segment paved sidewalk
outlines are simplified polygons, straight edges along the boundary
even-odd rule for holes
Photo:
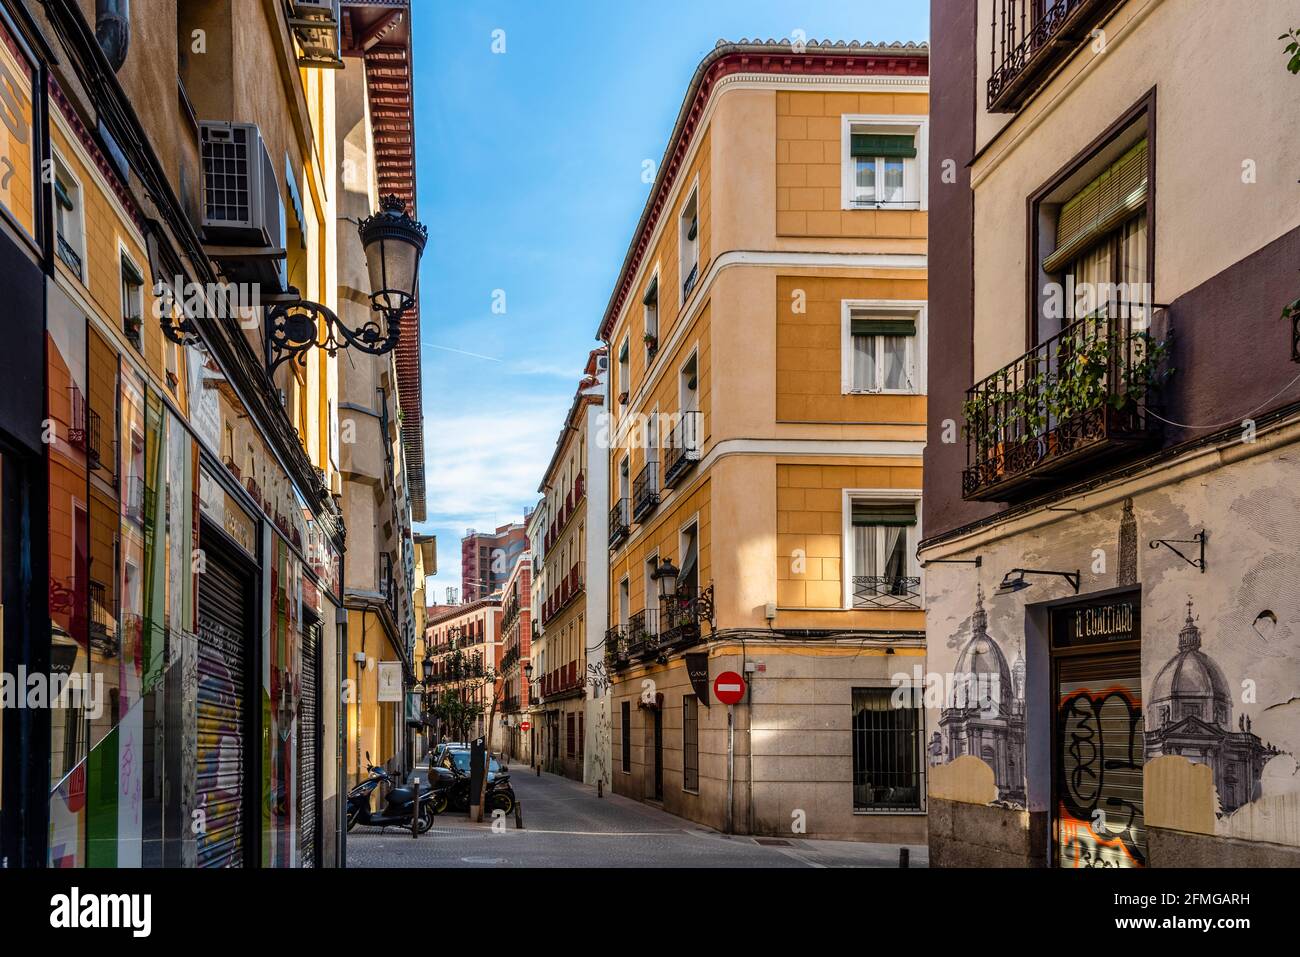
[[[439,817],[430,832],[415,840],[407,830],[358,828],[348,835],[347,858],[349,867],[731,867],[756,868],[839,867],[898,867],[899,846],[796,838],[757,838],[726,835],[614,793],[598,799],[594,788],[549,773],[538,777],[524,765],[512,766],[511,782],[521,803],[524,830],[516,830],[513,815],[497,823],[474,824],[465,814],[450,812]],[[929,856],[926,846],[909,846],[911,867],[925,867]]]

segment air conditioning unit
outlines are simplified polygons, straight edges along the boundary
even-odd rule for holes
[[[609,367],[609,360],[607,355],[601,355],[596,358],[596,370],[598,374],[607,372]]]
[[[299,60],[299,66],[336,68],[341,67],[340,43],[341,21],[340,0],[290,0],[291,14],[290,24],[294,31],[295,37],[304,54]]]
[[[214,121],[200,122],[200,147],[202,168],[201,223],[205,242],[224,248],[209,250],[232,282],[255,282],[282,290],[286,286],[285,257],[286,232],[285,213],[275,169],[259,129],[255,124]]]

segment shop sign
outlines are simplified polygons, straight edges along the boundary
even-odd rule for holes
[[[708,653],[688,653],[683,656],[688,676],[694,691],[700,703],[707,707],[711,704],[708,659]]]
[[[1117,598],[1057,609],[1053,613],[1052,643],[1054,647],[1070,647],[1136,640],[1140,634],[1140,595],[1130,595]]]
[[[377,702],[403,702],[403,686],[401,661],[379,661],[378,666],[378,683]]]
[[[218,481],[202,469],[200,473],[200,509],[202,514],[224,529],[231,538],[251,556],[256,557],[256,520],[246,512]]]

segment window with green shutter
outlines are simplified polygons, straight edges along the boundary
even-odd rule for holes
[[[919,391],[917,365],[920,352],[917,346],[918,322],[916,315],[889,314],[861,309],[852,309],[849,314],[848,346],[846,391],[856,393],[915,393]]]

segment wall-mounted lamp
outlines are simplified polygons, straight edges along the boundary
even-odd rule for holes
[[[1072,587],[1075,594],[1079,592],[1081,580],[1081,571],[1072,572],[1064,571],[1015,568],[1006,573],[997,590],[997,594],[1009,594],[1023,590],[1030,587],[1032,583],[1026,581],[1025,575],[1042,576],[1052,576],[1064,578]]]
[[[332,310],[321,304],[304,300],[274,305],[267,313],[268,373],[273,373],[280,364],[290,359],[305,366],[307,353],[314,348],[324,348],[332,357],[341,348],[351,347],[372,355],[382,355],[392,351],[398,344],[402,314],[415,304],[419,264],[427,239],[427,228],[408,215],[404,202],[394,195],[382,199],[380,211],[360,223],[358,229],[365,253],[372,290],[370,296],[373,317],[354,330],[347,327]]]

